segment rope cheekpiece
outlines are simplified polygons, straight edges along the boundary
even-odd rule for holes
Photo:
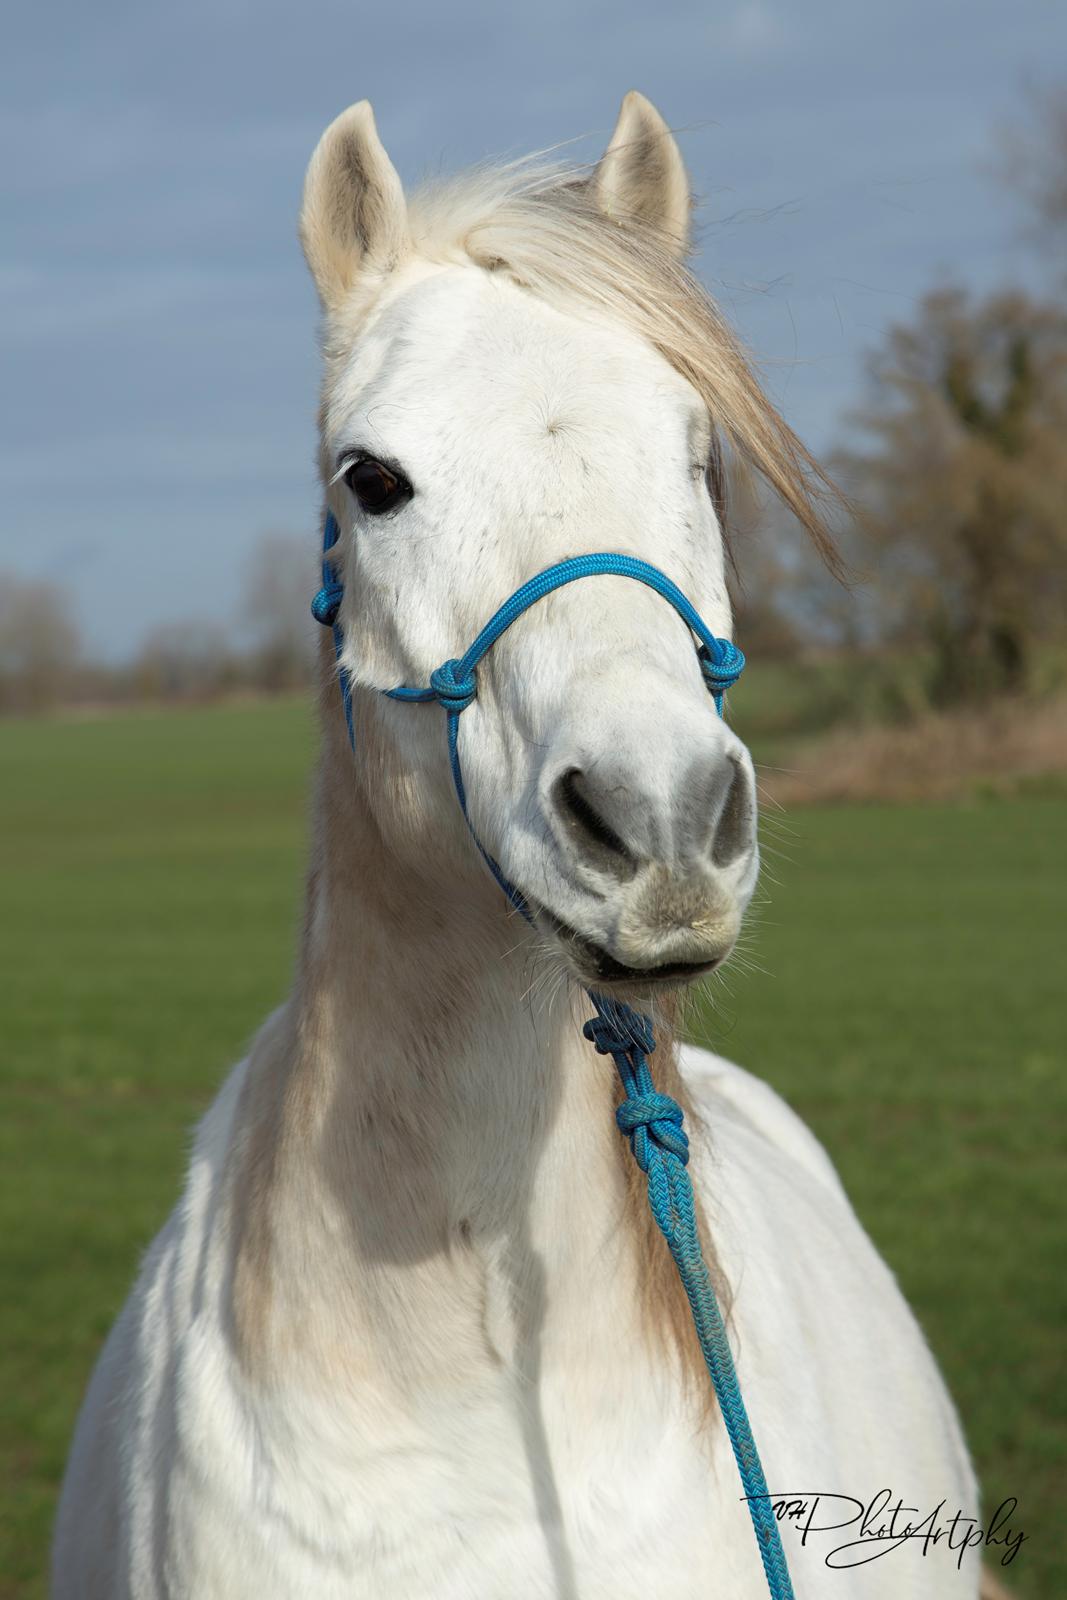
[[[651,1019],[624,1003],[588,990],[595,1013],[582,1030],[599,1054],[611,1056],[624,1089],[615,1119],[647,1181],[650,1207],[679,1272],[738,1469],[772,1600],[795,1600],[765,1478],[740,1389],[722,1317],[700,1246],[692,1187],[687,1171],[689,1145],[678,1103],[655,1089],[648,1060],[656,1046]],[[450,659],[431,674],[428,688],[399,687],[381,692],[398,701],[439,703],[446,712],[449,760],[458,801],[477,848],[510,903],[532,924],[533,917],[521,891],[511,884],[478,839],[470,820],[458,749],[459,716],[477,697],[476,667],[504,631],[532,605],[563,585],[587,576],[618,575],[642,582],[668,600],[699,640],[699,663],[721,717],[725,691],[739,680],[745,656],[732,642],[713,635],[683,593],[658,569],[638,559],[615,553],[596,553],[554,564],[524,584],[497,610],[462,657]],[[355,750],[351,680],[342,660],[344,641],[339,615],[344,590],[327,555],[340,537],[336,519],[328,512],[324,532],[323,585],[311,603],[312,616],[332,631],[349,742]]]

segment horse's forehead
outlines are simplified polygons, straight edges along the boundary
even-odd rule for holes
[[[453,420],[461,413],[497,426],[534,419],[549,432],[611,421],[623,427],[628,418],[646,428],[660,415],[665,423],[699,408],[695,392],[650,344],[632,331],[576,304],[566,308],[554,306],[507,280],[473,268],[452,268],[417,280],[388,303],[358,347],[346,386],[351,398],[380,404],[417,391],[421,411],[439,410]]]

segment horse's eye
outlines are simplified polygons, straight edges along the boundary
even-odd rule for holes
[[[348,468],[344,476],[346,483],[358,500],[363,510],[370,514],[379,514],[389,511],[412,494],[411,486],[400,474],[372,458],[360,458]]]

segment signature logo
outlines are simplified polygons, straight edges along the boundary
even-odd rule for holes
[[[944,1499],[928,1512],[906,1504],[891,1489],[882,1489],[866,1502],[849,1495],[825,1491],[769,1494],[745,1499],[770,1500],[777,1522],[797,1532],[804,1547],[849,1531],[851,1536],[826,1551],[824,1564],[831,1569],[847,1569],[868,1563],[905,1546],[919,1547],[924,1558],[937,1548],[953,1555],[960,1569],[968,1549],[1004,1547],[999,1564],[1006,1567],[1014,1560],[1027,1535],[1009,1525],[1018,1505],[1015,1496],[1001,1502],[985,1526],[958,1508],[949,1514]]]

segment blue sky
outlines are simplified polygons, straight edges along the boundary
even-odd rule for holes
[[[640,87],[676,127],[703,208],[701,269],[740,329],[794,426],[819,450],[829,446],[860,389],[863,352],[933,284],[951,276],[982,289],[1032,270],[1010,196],[985,176],[997,125],[1018,116],[1027,91],[1067,66],[1067,9],[1057,0],[723,0],[716,4],[583,0],[513,6],[458,0],[398,0],[366,6],[326,0],[63,4],[9,10],[0,79],[5,247],[0,263],[3,412],[0,434],[0,569],[57,576],[73,590],[90,644],[113,657],[127,652],[154,623],[195,617],[240,618],[248,548],[268,529],[318,536],[313,421],[316,397],[315,302],[296,242],[295,219],[304,166],[322,127],[350,101],[371,97],[384,141],[405,180],[497,153],[518,153],[584,134],[575,155],[592,160],[609,135],[623,92]]]

